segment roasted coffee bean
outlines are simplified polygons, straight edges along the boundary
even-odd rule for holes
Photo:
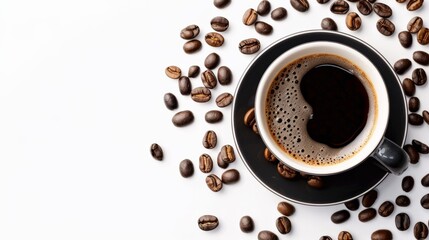
[[[269,24],[265,22],[261,21],[256,21],[254,27],[257,33],[264,35],[268,35],[272,33],[273,29],[273,27]]]
[[[395,26],[389,19],[385,18],[382,18],[378,20],[376,26],[378,31],[382,34],[386,36],[391,36],[395,31]]]
[[[252,25],[256,22],[258,18],[258,14],[256,10],[252,8],[248,8],[243,15],[242,20],[243,24],[248,26]]]
[[[363,195],[362,200],[362,205],[367,208],[372,206],[375,202],[378,196],[378,191],[374,189],[371,190]]]
[[[408,48],[411,47],[413,40],[411,33],[407,31],[402,31],[398,34],[398,38],[400,43],[404,48]]]
[[[420,102],[419,98],[415,97],[411,97],[410,99],[409,97],[408,107],[409,105],[409,111],[412,112],[417,112],[419,110],[420,106]]]
[[[341,231],[338,236],[338,240],[353,240],[353,238],[350,232],[346,231]]]
[[[188,72],[188,77],[193,78],[197,77],[199,75],[200,71],[200,67],[197,65],[193,65],[189,67]]]
[[[226,170],[221,176],[221,179],[223,183],[227,184],[231,184],[236,182],[239,181],[240,177],[239,171],[235,169],[228,169],[230,170]]]
[[[383,217],[387,217],[391,215],[393,213],[394,209],[394,204],[390,201],[386,201],[382,203],[378,209],[378,214]]]
[[[408,214],[406,213],[400,213],[395,216],[395,224],[397,229],[401,231],[405,231],[405,230],[409,229],[410,225],[410,219]]]
[[[264,157],[267,161],[272,162],[277,162],[278,159],[275,156],[267,147],[265,147],[264,152]]]
[[[201,230],[205,231],[209,231],[214,229],[218,227],[219,223],[219,221],[217,217],[213,215],[202,215],[198,220],[198,225]]]
[[[199,160],[199,169],[204,173],[208,173],[212,171],[213,167],[213,163],[212,159],[210,155],[203,153],[205,154],[200,155]]]
[[[377,214],[377,211],[373,208],[367,208],[358,213],[358,217],[359,221],[363,222],[367,222],[375,218]]]
[[[369,15],[373,11],[373,7],[371,3],[366,0],[359,0],[357,4],[357,8],[360,13],[364,15]]]
[[[193,25],[189,25],[182,29],[180,33],[180,37],[184,39],[189,40],[194,38],[198,36],[200,32],[200,29],[198,25],[192,24]]]
[[[427,45],[429,42],[429,28],[423,27],[418,31],[417,35],[417,39],[418,43],[420,43],[422,45]]]
[[[403,207],[406,207],[410,205],[411,201],[409,197],[405,195],[399,195],[395,200],[396,205]]]
[[[414,185],[414,178],[411,176],[405,176],[402,180],[401,186],[403,190],[403,191],[408,192],[409,192],[413,189]]]
[[[309,8],[310,6],[308,1],[306,0],[290,0],[290,2],[293,8],[298,11],[301,12],[306,12]]]
[[[324,182],[322,177],[318,176],[309,176],[307,180],[307,184],[311,187],[315,188],[320,189],[324,187]]]
[[[396,0],[396,2],[401,3],[403,3],[407,1],[408,0]]]
[[[429,146],[422,142],[418,140],[414,139],[412,141],[412,145],[414,146],[417,151],[418,152],[422,154],[428,154],[429,152]]]
[[[213,52],[209,54],[208,54],[204,61],[204,65],[207,69],[211,70],[215,68],[219,65],[220,61],[220,57],[217,53]]]
[[[254,223],[253,219],[249,216],[244,216],[242,217],[241,218],[239,224],[241,231],[245,233],[249,233],[253,231],[254,229]]]
[[[375,13],[379,16],[383,18],[389,18],[392,14],[392,9],[387,5],[383,3],[379,2],[375,3],[374,2],[373,8]]]
[[[194,117],[193,113],[189,110],[182,110],[184,111],[177,112],[172,118],[172,123],[177,127],[183,127],[188,125],[192,123],[194,119]]]
[[[258,5],[257,8],[257,12],[260,16],[264,16],[268,14],[271,10],[271,3],[267,0],[261,0]]]
[[[325,30],[328,30],[337,31],[338,27],[337,29],[337,25],[336,22],[331,18],[327,17],[323,19],[322,18],[321,24],[321,28]]]
[[[295,212],[295,207],[291,203],[284,201],[282,201],[277,204],[277,208],[278,212],[285,216],[292,216]]]
[[[429,187],[429,174],[426,174],[423,178],[422,176],[421,182],[422,186],[427,187]]]
[[[280,234],[286,234],[290,232],[292,228],[292,226],[291,222],[288,217],[284,216],[281,216],[276,219],[276,226]]]
[[[231,93],[224,92],[226,93],[221,93],[216,99],[215,101],[217,106],[221,108],[227,107],[228,106],[232,103],[233,99],[233,95],[229,94]]]
[[[215,75],[213,71],[209,69],[208,69],[201,73],[201,79],[204,86],[209,89],[213,89],[217,84],[217,80]],[[212,58],[216,58],[216,56],[214,55],[210,55],[213,57],[209,57],[215,62],[211,65],[217,65],[216,61],[220,61]],[[206,61],[209,61],[211,60],[207,60],[207,58],[206,57]],[[208,65],[206,62],[205,65],[207,64]]]
[[[206,183],[209,189],[213,191],[213,192],[217,192],[221,190],[223,186],[221,179],[216,175],[215,174],[211,174],[206,177]]]
[[[223,113],[221,111],[217,110],[209,110],[205,115],[205,121],[209,123],[216,123],[220,122],[223,118]]]
[[[353,211],[357,210],[358,208],[359,210],[360,204],[359,199],[357,198],[350,200],[344,203],[345,207],[350,210]]]
[[[232,79],[232,71],[226,66],[220,66],[217,72],[217,78],[220,85],[227,85],[231,83]]]
[[[258,240],[277,240],[279,239],[277,235],[274,233],[268,230],[263,230],[259,232],[257,238],[258,236]]]
[[[213,0],[213,2],[214,6],[221,9],[222,8],[224,8],[230,4],[231,0]]]
[[[227,145],[222,146],[221,151],[221,158],[224,162],[231,163],[235,161],[236,157],[235,158],[234,148],[230,145],[227,144]]]
[[[179,78],[181,75],[181,69],[179,67],[175,66],[169,66],[165,69],[165,73],[169,78],[174,79],[179,79]]]
[[[271,13],[271,18],[276,21],[282,20],[286,18],[287,16],[287,12],[286,8],[282,7],[278,7],[274,9]]]
[[[413,54],[413,60],[418,63],[422,65],[429,65],[429,54],[427,52],[423,51],[415,51]]]
[[[362,21],[359,15],[355,12],[349,12],[346,17],[346,25],[350,30],[355,31],[357,30],[361,27]]]
[[[402,74],[404,73],[411,67],[412,63],[408,58],[404,58],[397,60],[394,64],[394,69],[397,74]]]
[[[204,135],[203,140],[202,142],[204,147],[208,149],[212,149],[216,147],[217,143],[217,136],[216,132],[212,130],[208,130]]]
[[[162,148],[159,144],[155,143],[153,143],[152,145],[151,143],[150,150],[151,156],[155,159],[160,161],[163,160],[163,152]]]
[[[190,77],[185,76],[181,76],[178,81],[179,89],[180,93],[183,95],[188,95],[190,94],[192,89],[191,82],[189,78]]]
[[[420,155],[419,154],[416,148],[411,144],[405,144],[403,148],[406,152],[410,159],[410,163],[413,164],[415,164],[419,162]]]
[[[194,172],[194,167],[192,161],[188,159],[185,159],[181,161],[179,165],[179,170],[182,177],[187,178],[192,176]]]
[[[420,114],[416,113],[411,113],[409,114],[408,115],[408,120],[409,124],[414,125],[422,125],[424,120],[423,119],[423,118]]]
[[[386,229],[381,229],[374,231],[371,235],[371,240],[392,240],[393,238],[392,232],[390,230]]]
[[[402,83],[402,87],[404,92],[407,96],[413,96],[415,94],[416,88],[415,84],[411,79],[407,78],[405,78]]]
[[[229,163],[223,161],[222,158],[220,150],[217,156],[217,164],[220,168],[224,169],[228,168],[229,164]]]
[[[213,30],[220,32],[223,32],[227,30],[229,26],[229,20],[226,18],[222,16],[217,16],[212,19],[210,23]]]
[[[241,53],[246,54],[253,54],[259,51],[261,45],[259,40],[255,38],[250,38],[242,40],[239,44],[239,49]]]
[[[219,47],[223,45],[224,43],[224,38],[222,34],[215,32],[210,32],[205,35],[205,42],[209,45],[213,47]]]
[[[331,221],[336,224],[338,224],[342,223],[346,221],[350,218],[350,212],[347,210],[345,209],[334,212],[331,216]]]
[[[416,33],[422,28],[423,24],[423,19],[421,18],[422,17],[416,16],[411,19],[410,20],[407,25],[407,30],[411,33]]]
[[[192,89],[191,93],[191,97],[194,101],[199,102],[208,102],[211,98],[211,93],[210,89],[209,89],[205,87],[197,87],[193,89]]]
[[[255,108],[250,108],[245,114],[243,119],[244,125],[250,128],[255,124],[256,124],[255,113]]]
[[[184,52],[189,54],[194,53],[201,49],[202,45],[201,41],[197,39],[193,39],[188,41],[183,45],[183,48]]]
[[[337,1],[333,2],[330,8],[330,11],[335,14],[346,14],[349,10],[349,5],[346,1],[342,0],[335,0]]]
[[[333,240],[331,237],[327,236],[323,236],[318,239],[320,240]]]
[[[420,202],[421,206],[425,209],[429,209],[429,194],[427,194],[422,197]]]
[[[422,68],[417,68],[413,70],[412,75],[412,79],[414,83],[418,86],[424,85],[427,81],[427,76],[425,70]]]
[[[429,124],[429,112],[426,110],[425,109],[422,113],[423,118],[426,123]]]
[[[277,165],[277,172],[283,177],[287,179],[293,179],[298,176],[298,172],[291,168],[281,162],[280,161]]]
[[[425,223],[421,222],[417,222],[414,226],[413,233],[415,238],[420,240],[421,239],[426,239],[428,236],[428,228]]]
[[[166,107],[170,110],[174,110],[178,108],[178,102],[176,96],[172,93],[165,93],[164,96],[164,103]]]
[[[424,0],[410,0],[407,4],[406,8],[410,11],[414,11],[420,9],[422,7]]]

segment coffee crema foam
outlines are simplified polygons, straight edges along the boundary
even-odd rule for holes
[[[276,76],[271,84],[267,95],[266,106],[265,110],[268,127],[272,137],[283,150],[294,159],[315,166],[321,166],[334,165],[349,159],[362,149],[366,144],[372,133],[375,124],[377,108],[376,103],[376,96],[372,85],[364,72],[351,62],[339,56],[330,54],[313,54],[299,59],[287,64]],[[362,131],[352,142],[345,146],[340,148],[333,148],[312,139],[307,132],[306,128],[308,120],[312,117],[312,108],[305,100],[300,91],[300,82],[303,76],[311,69],[319,65],[328,63],[337,65],[352,72],[355,76],[359,78],[367,91],[370,105],[369,107],[367,123]]]

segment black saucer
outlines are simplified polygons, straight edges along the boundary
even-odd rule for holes
[[[338,32],[318,30],[297,33],[283,38],[275,42],[263,50],[250,64],[243,74],[236,90],[232,111],[232,129],[237,150],[247,168],[262,185],[276,194],[290,201],[308,205],[329,205],[338,204],[358,197],[374,188],[386,178],[388,173],[375,164],[375,160],[370,159],[350,170],[336,175],[324,177],[326,185],[323,189],[316,189],[308,186],[305,180],[301,178],[292,181],[284,178],[277,173],[276,165],[265,160],[263,154],[265,146],[261,138],[250,129],[243,124],[243,119],[247,110],[254,106],[254,98],[259,81],[265,70],[274,59],[289,49],[300,44],[315,41],[326,41],[337,42],[354,48],[366,56],[376,66],[383,77],[387,87],[390,101],[390,117],[385,136],[402,147],[406,139],[407,127],[407,113],[405,99],[399,79],[386,59],[373,48],[366,43],[350,35]]]

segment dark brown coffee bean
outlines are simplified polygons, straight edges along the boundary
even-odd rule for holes
[[[402,87],[404,92],[407,96],[412,96],[414,95],[416,90],[415,83],[409,78],[405,78],[402,83]]]
[[[343,209],[335,212],[331,215],[331,221],[336,224],[338,224],[342,223],[346,221],[350,218],[350,212],[347,210]]]
[[[295,212],[295,207],[291,203],[284,201],[282,201],[277,204],[277,208],[278,212],[285,216],[292,216]]]
[[[264,156],[265,160],[269,161],[270,162],[277,162],[278,159],[275,156],[267,147],[265,147],[264,152]]]
[[[291,222],[288,217],[284,216],[281,216],[276,219],[276,226],[280,234],[286,234],[290,232],[292,228],[292,226]]]
[[[239,171],[235,169],[228,169],[230,170],[226,170],[221,176],[221,179],[223,183],[227,184],[231,184],[236,182],[239,181],[240,177]]]
[[[206,88],[211,89],[215,88],[217,85],[217,79],[213,71],[209,69],[208,69],[201,73],[201,79],[203,84]]]
[[[290,0],[290,2],[293,8],[298,11],[301,12],[306,12],[309,8],[310,6],[308,1],[306,0]]]
[[[429,54],[427,52],[423,51],[415,51],[413,54],[413,60],[418,63],[422,65],[429,65]]]
[[[411,67],[412,63],[408,58],[404,58],[397,60],[394,64],[394,69],[397,74],[402,74],[404,73]]]
[[[182,177],[187,178],[192,176],[194,172],[194,167],[192,161],[188,159],[185,159],[181,161],[179,165],[179,171]]]
[[[216,123],[220,122],[223,118],[223,113],[221,111],[217,110],[211,110],[207,112],[206,111],[205,117],[205,121],[209,123]]]
[[[230,4],[231,0],[213,0],[213,2],[214,6],[221,9],[226,7]]]
[[[229,26],[229,20],[226,18],[222,16],[217,16],[212,19],[210,23],[213,30],[220,32],[223,32],[227,30]]]
[[[188,125],[192,123],[194,119],[194,117],[193,113],[189,110],[182,110],[184,111],[177,112],[172,118],[172,123],[177,127],[183,127]]]
[[[239,44],[239,49],[241,53],[246,54],[253,54],[259,51],[261,45],[259,40],[255,38],[250,38],[242,40]]]
[[[182,29],[180,33],[180,37],[184,39],[189,40],[194,38],[198,36],[200,32],[200,29],[198,25],[192,24],[193,25],[189,25]]]
[[[414,226],[413,233],[415,238],[419,240],[422,239],[426,239],[428,236],[428,228],[425,223],[421,222],[417,222]]]
[[[243,15],[242,20],[243,24],[248,26],[252,25],[256,22],[258,18],[258,14],[256,10],[252,8],[248,8]]]
[[[221,93],[216,99],[216,105],[221,108],[227,107],[228,106],[232,103],[233,99],[233,95],[229,93],[225,92],[226,93]]]
[[[359,0],[357,4],[357,8],[360,13],[364,15],[368,15],[373,11],[373,7],[371,3],[366,0]]]
[[[323,4],[327,3],[331,0],[317,0],[318,3]]]
[[[258,240],[277,240],[279,239],[277,235],[274,233],[268,230],[263,230],[258,233]]]
[[[178,81],[179,89],[180,93],[183,95],[188,95],[190,94],[192,89],[191,82],[189,78],[190,77],[185,76],[181,76]]]
[[[174,110],[178,108],[178,102],[176,96],[172,93],[165,93],[164,96],[164,103],[166,107],[170,110]]]
[[[231,83],[232,81],[232,71],[226,66],[220,66],[217,72],[217,78],[220,85],[227,85]]]
[[[255,108],[250,108],[245,114],[243,119],[244,125],[250,128],[256,123],[255,114]]]
[[[375,13],[379,16],[383,18],[389,18],[392,14],[392,9],[387,5],[383,3],[379,2],[375,3],[374,2],[373,8]]]
[[[234,149],[231,145],[225,144],[227,145],[222,146],[221,151],[221,158],[224,162],[231,163],[235,161],[236,157],[235,156]]]
[[[401,3],[403,3],[407,1],[408,0],[396,0],[396,2]]]
[[[254,27],[257,33],[264,35],[268,35],[272,33],[273,29],[273,27],[269,24],[265,22],[261,21],[256,21]]]
[[[418,125],[422,125],[423,123],[423,118],[420,114],[416,113],[411,113],[409,114],[408,115],[408,120],[409,124],[417,126]]]
[[[335,21],[331,18],[327,17],[327,18],[322,19],[321,24],[321,28],[325,30],[328,30],[337,31],[337,25]]]
[[[212,159],[210,155],[203,153],[205,154],[201,154],[199,158],[199,169],[204,173],[208,173],[212,171],[213,167],[213,163]]]
[[[382,34],[386,36],[391,36],[395,31],[395,26],[389,19],[385,18],[382,18],[378,20],[376,26],[378,31]]]
[[[412,145],[414,146],[417,151],[418,152],[422,154],[428,154],[429,152],[429,146],[426,144],[418,140],[414,139],[412,141]]]
[[[425,109],[422,113],[423,118],[426,123],[429,124],[429,112],[426,110]]]
[[[267,0],[261,0],[258,5],[257,8],[257,12],[260,16],[264,16],[268,14],[271,10],[271,3]]]
[[[338,236],[338,240],[353,240],[353,238],[350,232],[346,231],[341,231]]]
[[[169,66],[165,69],[165,73],[169,78],[174,79],[179,79],[179,78],[181,75],[181,69],[179,67],[175,66]]]
[[[311,187],[315,188],[320,189],[324,187],[324,182],[322,177],[318,176],[309,176],[307,180],[307,184]]]
[[[205,42],[209,45],[213,47],[219,47],[223,45],[224,43],[224,38],[222,34],[215,32],[210,32],[205,35]]]
[[[378,191],[374,189],[371,190],[363,195],[362,200],[362,205],[367,208],[372,206],[375,202],[378,196]]]
[[[212,149],[216,147],[217,143],[217,136],[216,132],[212,130],[208,130],[204,135],[202,142],[203,146],[207,149]]]
[[[427,76],[425,70],[422,68],[417,68],[413,70],[412,75],[412,79],[414,83],[418,86],[424,85],[427,81]]]
[[[413,164],[415,164],[419,162],[420,155],[419,154],[417,150],[414,146],[410,144],[405,144],[403,148],[406,152],[410,159],[410,163]]]
[[[420,9],[422,7],[424,0],[410,0],[407,4],[406,8],[410,11],[414,11]]]
[[[363,222],[367,222],[375,218],[377,214],[377,211],[373,208],[367,208],[358,213],[358,217],[359,221]]]
[[[336,1],[332,3],[330,7],[330,11],[335,14],[346,14],[349,10],[349,5],[346,1],[342,0],[336,0]]]
[[[395,216],[395,224],[397,229],[401,231],[405,231],[405,230],[409,229],[410,225],[410,219],[408,214],[404,213],[400,213]]]
[[[245,233],[249,233],[253,231],[254,229],[254,223],[253,219],[249,216],[244,216],[242,217],[241,218],[239,224],[241,231]]]
[[[420,106],[420,102],[419,98],[415,97],[411,97],[410,99],[409,97],[408,107],[409,105],[409,111],[412,112],[417,112],[419,110]]]
[[[358,208],[359,210],[360,204],[359,199],[355,198],[355,199],[350,200],[344,203],[345,207],[350,210],[353,211],[357,210]]]
[[[420,202],[422,207],[425,209],[429,209],[429,194],[427,194],[422,197]]]
[[[183,45],[183,49],[185,53],[191,54],[196,52],[201,49],[202,45],[201,41],[197,39],[193,39],[188,41]]]
[[[205,181],[209,189],[213,191],[213,192],[217,192],[221,190],[223,186],[221,179],[216,175],[215,174],[211,174],[207,176]]]
[[[210,89],[209,89],[205,87],[197,87],[193,89],[192,89],[191,93],[191,97],[194,101],[199,102],[208,102],[211,98],[211,93]]]
[[[396,205],[403,207],[406,207],[410,205],[411,201],[409,197],[405,195],[399,195],[395,200]]]
[[[409,192],[413,189],[414,185],[414,178],[411,176],[405,176],[402,180],[401,186],[403,190],[403,191],[408,192]]]
[[[219,221],[217,217],[213,215],[202,215],[198,220],[198,225],[201,230],[205,231],[209,231],[214,229],[218,227],[219,223]]]
[[[206,68],[211,70],[215,68],[219,65],[220,61],[220,57],[217,53],[213,52],[209,54],[208,54],[205,59],[204,61],[204,65]]]
[[[359,15],[355,12],[349,12],[346,17],[346,25],[350,30],[355,31],[357,30],[361,27],[362,21]]]
[[[420,43],[422,45],[427,45],[429,42],[429,28],[423,27],[418,31],[417,35],[417,39],[418,43]]]
[[[271,14],[271,18],[276,21],[282,20],[286,18],[287,16],[287,12],[286,8],[282,7],[278,7],[272,11]]]
[[[331,237],[327,236],[323,236],[318,239],[320,240],[333,240]]]
[[[220,150],[217,156],[217,164],[220,168],[224,169],[228,168],[229,164],[229,163],[223,161],[222,158]]]
[[[381,229],[374,231],[371,235],[371,240],[392,240],[393,238],[392,232],[390,230],[386,229]]]
[[[152,145],[151,143],[150,150],[151,156],[155,159],[160,161],[163,160],[163,152],[162,148],[159,144],[155,143],[153,143]]]
[[[383,217],[387,217],[391,215],[393,213],[394,209],[394,205],[393,203],[389,201],[386,201],[382,203],[378,209],[378,211],[379,215]]]
[[[427,174],[423,177],[422,176],[421,182],[422,186],[427,187],[429,187],[429,173]]]
[[[423,19],[421,18],[422,17],[416,16],[411,19],[410,20],[407,25],[407,30],[411,33],[416,33],[422,28],[423,24]]]
[[[277,172],[283,177],[287,179],[293,179],[298,176],[298,172],[284,164],[285,163],[279,162],[277,165]]]
[[[411,33],[407,31],[402,31],[398,34],[398,38],[400,43],[404,48],[408,48],[411,47],[413,40]]]
[[[198,76],[200,72],[200,67],[197,65],[193,65],[189,67],[188,72],[188,77],[190,78],[194,78]]]

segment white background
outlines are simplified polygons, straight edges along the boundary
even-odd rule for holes
[[[415,41],[411,49],[403,49],[395,36],[406,27],[408,20],[417,15],[423,16],[425,23],[429,24],[429,9],[427,5],[415,12],[408,12],[403,4],[388,0],[394,11],[391,19],[396,25],[395,35],[387,38],[378,32],[375,25],[379,17],[374,14],[363,16],[362,28],[354,33],[346,28],[343,15],[334,15],[329,10],[329,4],[321,5],[312,0],[310,10],[305,13],[296,12],[287,0],[271,0],[272,8],[283,6],[289,11],[284,21],[275,22],[268,16],[259,18],[273,25],[275,31],[269,37],[256,34],[253,28],[242,24],[241,18],[245,10],[258,4],[257,0],[244,1],[234,0],[226,9],[217,9],[210,0],[152,1],[122,0],[28,1],[2,0],[0,4],[0,240],[109,239],[256,239],[259,231],[265,229],[278,233],[275,227],[275,219],[280,216],[275,207],[283,199],[264,188],[247,170],[239,157],[230,167],[240,170],[241,179],[237,184],[225,186],[219,193],[211,192],[205,184],[205,175],[198,170],[198,156],[206,152],[215,159],[222,145],[234,143],[231,128],[231,106],[221,109],[225,118],[219,124],[209,124],[204,121],[204,112],[217,108],[213,100],[204,104],[195,103],[187,96],[180,95],[176,81],[166,77],[163,70],[170,65],[177,65],[187,74],[188,66],[196,64],[202,67],[205,56],[215,50],[221,57],[221,64],[231,67],[233,74],[232,85],[218,87],[212,91],[215,97],[222,92],[233,93],[243,71],[256,55],[243,55],[238,50],[238,43],[245,38],[256,37],[260,40],[263,48],[279,38],[297,31],[320,28],[321,18],[329,16],[336,20],[340,31],[354,34],[376,47],[392,64],[399,58],[411,58],[413,50],[429,50],[429,46],[422,46]],[[374,229],[391,228],[395,239],[413,239],[412,229],[400,233],[395,227],[394,216],[402,211],[410,214],[412,224],[418,221],[429,222],[429,212],[420,206],[420,198],[429,191],[420,184],[420,178],[429,172],[429,156],[422,156],[420,163],[411,166],[404,175],[413,175],[416,181],[415,188],[407,195],[413,200],[409,208],[397,207],[391,217],[383,218],[378,216],[370,222],[362,223],[357,220],[358,211],[352,213],[351,218],[343,224],[335,225],[329,219],[333,212],[344,208],[343,204],[327,207],[296,206],[296,212],[291,218],[293,231],[279,239],[318,239],[323,235],[329,235],[335,239],[341,230],[349,230],[356,239],[369,239]],[[230,28],[223,34],[226,40],[224,46],[216,49],[205,44],[203,38],[210,29],[210,20],[216,16],[224,16],[230,20]],[[190,56],[182,51],[184,40],[179,37],[180,30],[190,24],[198,24],[202,30],[198,37],[204,44],[202,50]],[[394,201],[397,195],[404,194],[400,186],[402,177],[389,176],[377,189],[380,196],[374,205],[375,209],[385,200]],[[190,126],[179,128],[173,126],[170,119],[176,111],[189,109],[194,112],[195,120]],[[220,227],[210,232],[200,231],[196,221],[203,214],[215,214],[220,220]],[[418,139],[428,143],[429,125],[410,126],[407,142]],[[207,150],[200,144],[206,130],[216,130],[219,140],[216,149]],[[190,158],[195,165],[195,175],[187,179],[181,177],[178,170],[179,161]],[[240,231],[238,223],[242,215],[251,215],[255,222],[255,232],[245,234]],[[163,94],[170,91],[178,97],[179,109],[171,112],[163,104]],[[159,143],[164,150],[164,161],[156,161],[150,156],[149,148],[152,143]],[[429,109],[428,84],[417,88],[423,109]],[[198,77],[192,80],[193,87],[203,85]],[[212,172],[220,175],[223,170],[216,166]],[[410,70],[399,78],[412,76]],[[351,3],[351,10],[356,11],[355,3]]]

